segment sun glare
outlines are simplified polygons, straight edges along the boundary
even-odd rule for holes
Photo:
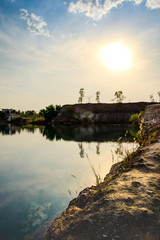
[[[109,70],[114,71],[128,71],[132,66],[132,53],[125,45],[118,43],[115,43],[108,45],[102,48],[101,52],[100,53],[100,57],[103,63]]]

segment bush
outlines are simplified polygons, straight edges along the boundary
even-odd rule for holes
[[[64,109],[63,114],[65,117],[73,117],[74,113],[74,107],[72,106],[68,106]]]
[[[129,118],[129,122],[136,123],[138,123],[139,115],[138,113],[131,115],[130,120]]]
[[[7,120],[6,114],[2,111],[0,111],[0,120],[5,121]]]
[[[52,121],[54,117],[56,117],[59,112],[61,108],[61,106],[59,105],[54,106],[52,105],[48,105],[50,106],[46,107],[46,109],[44,109],[40,110],[39,115],[43,117],[44,117],[47,122],[51,122]]]
[[[141,111],[138,115],[138,113],[131,115],[130,120],[129,118],[129,122],[137,124],[140,124],[141,120],[142,119],[144,115],[144,111]]]

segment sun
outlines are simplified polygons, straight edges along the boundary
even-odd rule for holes
[[[132,52],[124,45],[120,43],[113,43],[103,47],[102,48],[100,52],[100,57],[103,63],[109,70],[114,71],[128,71],[132,66]]]

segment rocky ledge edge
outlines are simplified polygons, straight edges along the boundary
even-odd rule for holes
[[[45,236],[45,240],[101,240],[105,239],[112,240],[160,240],[160,134],[155,141],[149,145],[144,147],[133,155],[132,164],[127,167],[125,161],[117,164],[113,165],[109,174],[105,177],[104,182],[99,185],[84,189],[77,198],[73,199],[69,204],[68,208],[51,224]]]

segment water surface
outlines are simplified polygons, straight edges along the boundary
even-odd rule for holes
[[[86,156],[87,153],[91,163],[97,172],[103,179],[110,169],[111,165],[115,162],[119,160],[124,148],[133,149],[133,143],[122,142],[122,143],[117,142],[118,138],[125,135],[128,126],[120,126],[97,126],[85,128],[83,127],[73,127],[43,128],[45,127],[35,128],[31,126],[27,128],[12,127],[0,128],[0,213],[1,217],[0,230],[0,239],[7,240],[15,240],[32,239],[32,234],[50,219],[55,217],[68,206],[69,201],[79,193],[84,188],[95,184],[95,177]],[[119,153],[119,157],[115,157],[115,153]],[[38,240],[38,236],[34,239]]]

